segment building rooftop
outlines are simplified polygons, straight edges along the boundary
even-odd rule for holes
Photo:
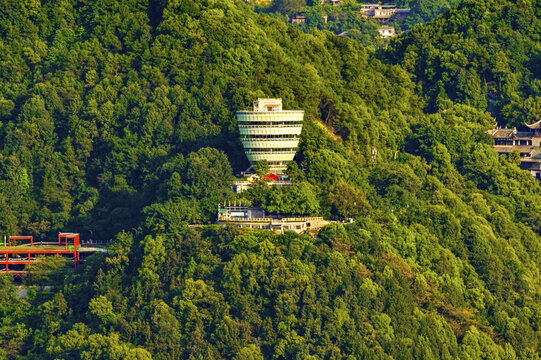
[[[538,121],[533,124],[526,124],[527,127],[533,130],[541,130],[541,120]]]
[[[282,111],[282,99],[280,98],[258,98],[258,100],[254,102],[253,107],[253,111],[255,112],[270,111]]]
[[[517,132],[516,128],[511,129],[507,128],[503,128],[495,127],[495,128],[488,131],[490,135],[494,138],[512,138]]]

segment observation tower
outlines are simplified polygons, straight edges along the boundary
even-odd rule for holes
[[[267,160],[269,167],[271,173],[281,174],[285,172],[288,163],[292,161],[298,149],[298,144],[302,130],[304,111],[300,110],[282,110],[282,99],[259,98],[253,105],[253,111],[246,110],[237,112],[237,120],[242,143],[247,157],[250,162],[251,167],[255,167],[257,162],[261,160]]]

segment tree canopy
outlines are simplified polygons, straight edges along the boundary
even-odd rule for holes
[[[495,123],[487,108],[512,123],[521,119],[520,111],[534,118],[538,107],[540,4],[534,1],[468,0],[428,25],[418,26],[383,50],[366,47],[359,40],[316,29],[308,33],[254,10],[242,0],[92,1],[0,1],[0,233],[53,237],[59,231],[81,232],[83,238],[114,239],[108,253],[92,255],[79,269],[63,269],[53,260],[34,267],[41,276],[25,279],[26,297],[20,297],[10,275],[0,274],[0,359],[420,359],[535,359],[540,352],[541,304],[541,194],[539,182],[509,159],[496,153],[486,132]],[[282,188],[261,183],[242,194],[232,193],[230,180],[249,165],[239,140],[235,112],[248,108],[256,97],[282,97],[285,108],[306,111],[298,154],[287,170],[296,183]],[[227,200],[242,200],[274,212],[321,215],[337,221],[315,236],[203,225],[215,220],[217,204]]]

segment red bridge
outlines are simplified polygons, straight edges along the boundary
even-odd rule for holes
[[[94,247],[82,246],[79,233],[59,233],[58,238],[58,243],[54,242],[35,242],[33,236],[9,236],[9,243],[5,240],[2,247],[0,242],[0,272],[8,272],[14,274],[23,274],[25,265],[41,260],[38,256],[62,256],[72,258],[75,268],[81,263],[81,253],[107,252],[106,249]],[[21,240],[25,243],[19,244]]]

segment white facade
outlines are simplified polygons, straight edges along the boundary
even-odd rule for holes
[[[378,30],[382,38],[391,38],[395,36],[395,31],[394,27],[390,26],[383,26],[378,29]]]
[[[248,159],[252,166],[256,165],[257,161],[264,160],[268,161],[271,173],[282,173],[286,170],[288,162],[292,161],[298,148],[298,144],[300,136],[302,130],[304,111],[300,110],[282,110],[282,99],[259,99],[254,104],[253,111],[237,111],[237,117],[238,125],[242,143]]]

